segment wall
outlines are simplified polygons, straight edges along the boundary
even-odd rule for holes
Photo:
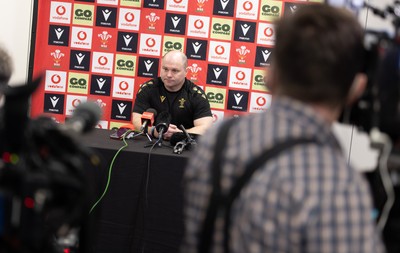
[[[33,4],[34,0],[26,0],[8,1],[4,0],[0,2],[0,9],[3,10],[0,16],[0,24],[4,24],[1,28],[2,30],[0,34],[0,44],[6,47],[14,59],[15,71],[12,77],[11,83],[18,83],[26,80],[28,74],[29,52],[30,43],[31,23]],[[376,17],[371,12],[363,11],[360,14],[360,22],[367,25],[367,28],[376,29],[383,29],[393,31],[392,26],[389,21],[385,21]],[[372,5],[382,8],[393,2],[392,0],[377,0],[373,1],[365,1]]]
[[[11,80],[11,84],[17,84],[27,80],[29,59],[31,24],[33,4],[34,0],[26,0],[8,1],[4,0],[0,2],[0,9],[3,10],[0,16],[0,22],[2,25],[0,36],[0,45],[4,46],[10,53],[14,60],[15,71]],[[359,153],[364,153],[365,147],[368,142],[365,138],[365,135],[353,135],[354,129],[348,126],[340,126],[335,128],[339,137],[342,141],[346,154],[350,154],[351,162],[361,169],[370,168],[374,167],[374,162],[376,154],[368,157]],[[370,11],[362,10],[359,17],[361,23],[369,29],[373,29],[386,30],[393,33],[393,29],[390,20],[383,20],[375,16]],[[375,0],[366,2],[377,7],[383,8],[394,1],[391,0]],[[369,157],[370,161],[364,158]]]
[[[0,16],[1,31],[0,36],[0,44],[8,50],[12,57],[14,62],[14,72],[11,80],[11,84],[22,83],[27,80],[28,74],[29,55],[31,27],[31,21],[33,5],[34,0],[22,0],[12,1],[4,0],[0,2],[0,8],[3,12]]]

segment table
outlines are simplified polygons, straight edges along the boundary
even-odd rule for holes
[[[149,142],[145,136],[140,136],[133,139],[127,140],[128,145],[115,159],[111,174],[110,183],[106,194],[99,204],[89,216],[90,224],[87,230],[90,252],[101,253],[122,253],[141,252],[174,253],[178,252],[179,246],[183,233],[183,190],[182,185],[183,171],[191,151],[185,150],[181,155],[173,154],[172,149],[167,147],[143,148]],[[92,194],[92,204],[99,198],[105,187],[111,162],[116,153],[125,144],[120,140],[110,139],[111,130],[94,129],[91,133],[81,136],[82,143],[92,148],[99,156],[103,164],[97,169],[89,169],[88,173],[89,183]]]

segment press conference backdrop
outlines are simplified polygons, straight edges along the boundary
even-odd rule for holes
[[[44,75],[40,90],[32,97],[32,117],[43,113],[49,114],[61,122],[72,113],[78,104],[87,100],[94,100],[103,108],[103,117],[98,127],[108,129],[130,122],[133,103],[140,84],[159,75],[162,55],[172,50],[182,50],[188,57],[188,79],[201,86],[209,99],[215,120],[221,119],[228,114],[239,114],[266,111],[271,101],[271,97],[264,85],[265,69],[269,68],[271,57],[274,52],[274,27],[272,22],[279,17],[293,13],[299,5],[317,1],[225,0],[58,0],[42,0],[37,2],[37,9],[35,13],[37,19],[35,52],[33,60],[33,76]]]

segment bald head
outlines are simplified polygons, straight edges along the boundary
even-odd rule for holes
[[[171,92],[175,92],[181,89],[185,81],[186,76],[187,72],[187,56],[180,51],[170,51],[163,56],[162,61],[160,75],[166,89]]]
[[[182,52],[177,50],[167,52],[163,57],[162,60],[177,62],[181,62],[183,64],[183,68],[186,69],[188,64],[186,55]]]

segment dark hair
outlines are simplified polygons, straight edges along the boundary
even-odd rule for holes
[[[276,43],[273,63],[279,84],[280,91],[284,94],[304,102],[321,103],[332,106],[344,105],[347,97],[348,92],[356,73],[361,71],[363,64],[363,30],[355,17],[349,11],[322,4],[305,4],[292,15],[284,18],[276,22]]]
[[[11,58],[7,52],[3,49],[0,46],[0,85],[8,83],[11,77],[13,69],[12,66],[12,62]]]

